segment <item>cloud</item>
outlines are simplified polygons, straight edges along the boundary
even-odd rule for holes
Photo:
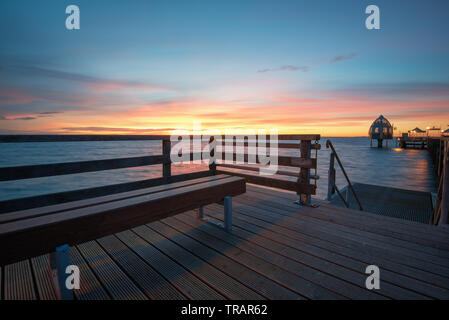
[[[28,76],[43,77],[67,81],[78,82],[83,84],[92,90],[99,91],[110,91],[125,88],[134,88],[159,91],[166,91],[169,89],[162,86],[150,83],[135,81],[110,79],[95,77],[83,74],[68,72],[28,65],[17,66],[7,67],[7,70],[15,73],[19,72]]]
[[[52,117],[55,115],[61,114],[64,112],[56,111],[48,111],[44,112],[38,112],[36,116],[37,117],[41,118]]]
[[[23,117],[10,119],[13,120],[35,120],[36,118],[37,117],[33,117],[29,116],[31,117]]]
[[[5,116],[0,116],[0,120],[10,121],[13,120],[13,121],[18,120],[34,120],[37,118],[35,117],[29,116],[25,117],[9,118],[3,117]]]
[[[8,113],[8,109],[4,109],[1,111],[6,112],[6,116],[4,115],[0,115],[0,120],[34,120],[40,118],[51,117],[56,114],[60,114],[64,112],[58,111],[51,111],[23,113],[22,114],[13,111]],[[20,110],[16,110],[14,111],[18,111]]]
[[[45,112],[40,112],[37,114],[42,115],[50,115],[62,113],[63,112],[55,111],[49,111]]]
[[[384,82],[386,83],[374,83],[355,85],[351,87],[338,89],[335,93],[338,95],[342,94],[354,97],[360,96],[381,99],[388,99],[401,97],[410,99],[412,96],[414,100],[433,99],[449,99],[449,82],[413,82],[391,83]]]
[[[302,72],[306,72],[310,71],[310,67],[308,66],[283,65],[282,66],[275,68],[271,68],[261,69],[256,72],[259,73],[276,72],[283,71],[297,72],[296,71]],[[340,55],[336,56],[329,61],[329,64],[333,64],[344,61],[353,59],[358,56],[357,55],[356,53],[350,53],[352,54]]]
[[[340,62],[349,60],[353,59],[358,56],[357,55],[356,53],[353,53],[345,55],[340,55],[335,57],[329,61],[329,64],[334,64]]]
[[[261,69],[256,72],[261,73],[271,72],[282,71],[289,71],[293,72],[298,71],[303,72],[307,72],[309,71],[309,67],[305,66],[298,66],[288,65],[284,65],[277,68]]]
[[[172,131],[177,129],[173,128],[133,128],[113,127],[65,127],[60,129],[64,131],[77,132],[114,132],[135,133],[144,133],[167,132]]]
[[[142,104],[136,95],[128,95],[124,94],[112,95],[96,92],[92,93],[84,90],[68,89],[58,90],[50,88],[39,86],[22,87],[16,86],[9,86],[3,87],[0,83],[0,105],[1,113],[5,116],[22,114],[23,115],[36,115],[47,116],[56,115],[56,112],[80,111],[81,110],[85,111],[106,108],[110,110],[114,108],[127,108],[137,104]]]

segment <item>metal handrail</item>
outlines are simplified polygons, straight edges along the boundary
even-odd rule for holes
[[[335,171],[333,157],[336,159],[347,181],[349,189],[351,190],[358,204],[361,211],[363,211],[363,208],[360,202],[352,185],[348,176],[338,155],[331,141],[327,139],[326,144],[326,148],[331,148],[332,152],[331,154],[330,169],[330,176],[329,183],[333,185],[332,186],[337,192],[340,197],[343,201],[346,207],[349,208],[349,204],[347,202],[343,197],[337,187],[335,183]]]

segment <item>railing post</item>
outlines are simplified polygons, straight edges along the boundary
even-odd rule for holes
[[[304,159],[310,159],[311,157],[311,141],[309,140],[301,140],[300,147],[300,157]],[[300,171],[299,176],[297,181],[298,183],[309,184],[310,180],[310,169],[308,168],[301,168]],[[299,198],[300,203],[308,206],[311,205],[311,196],[310,194],[306,194],[296,193],[298,194],[300,199]]]
[[[170,156],[171,148],[171,141],[169,140],[162,140],[162,148],[163,154],[165,157],[163,165],[163,177],[166,182],[167,182],[169,177],[171,177],[171,160]]]
[[[443,183],[442,190],[442,197],[440,207],[441,205],[441,213],[440,224],[449,224],[449,140],[444,140],[444,157],[442,173],[443,174],[442,183]]]
[[[330,159],[328,175],[328,189],[327,200],[330,201],[331,201],[332,197],[335,192],[336,170],[335,172],[335,154],[332,152],[331,151]]]
[[[209,166],[209,170],[212,176],[216,174],[216,164],[215,153],[217,145],[217,142],[215,142],[215,147],[211,150],[210,151]],[[209,140],[209,148],[215,140],[214,136],[211,136]]]
[[[348,184],[348,187],[347,192],[351,191],[354,197],[358,204],[361,211],[363,211],[363,208],[351,183],[347,174],[339,157],[331,141],[327,139],[326,146],[327,148],[331,148],[332,154],[330,155],[333,155],[337,161],[344,176]],[[334,182],[334,186],[337,192],[340,197],[345,203],[348,208],[349,206],[346,202],[346,201],[342,196],[340,192]]]

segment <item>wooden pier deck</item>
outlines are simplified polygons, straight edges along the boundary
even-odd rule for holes
[[[293,193],[283,192],[248,184],[246,193],[234,198],[233,229],[230,233],[197,219],[193,211],[177,215],[160,221],[85,243],[71,248],[72,263],[79,266],[81,273],[81,289],[76,291],[76,298],[81,300],[100,299],[337,299],[449,299],[449,229],[337,207],[322,202],[319,208],[300,207],[292,202],[298,197]],[[1,299],[55,299],[48,256],[44,255],[1,268]],[[380,267],[380,290],[367,290],[365,268],[372,264]],[[205,206],[205,213],[218,220],[222,219],[223,206],[215,205]]]
[[[394,188],[390,187],[373,185],[360,183],[354,183],[353,187],[360,201],[363,205],[363,210],[371,213],[413,221],[427,224],[431,223],[433,206],[432,203],[432,196],[430,192],[426,192]],[[346,187],[341,190],[342,195],[351,209],[359,209],[358,204],[352,192]],[[335,193],[330,203],[337,206],[345,207],[344,201]]]

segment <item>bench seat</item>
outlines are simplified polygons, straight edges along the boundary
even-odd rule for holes
[[[222,201],[226,197],[238,196],[246,191],[246,186],[243,178],[226,175],[218,175],[163,185],[100,197],[26,210],[2,214],[0,216],[0,265],[8,264],[28,258],[54,251],[56,247],[63,245],[74,245],[132,228],[210,204]]]

